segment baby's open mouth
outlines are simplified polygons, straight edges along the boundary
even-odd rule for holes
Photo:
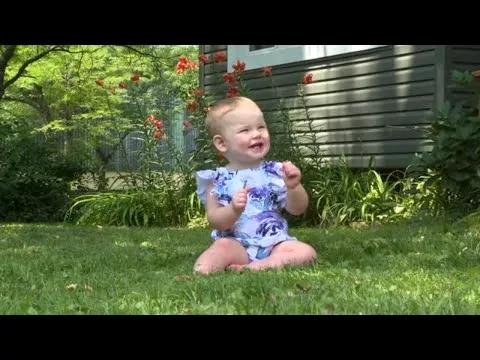
[[[255,150],[262,150],[264,146],[265,145],[261,142],[257,142],[252,145],[248,147]]]

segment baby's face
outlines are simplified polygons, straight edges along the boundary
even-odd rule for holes
[[[269,133],[262,112],[255,104],[243,103],[240,106],[224,115],[222,126],[222,135],[225,142],[226,150],[224,155],[233,165],[249,166],[258,164],[267,154],[270,148],[270,142]]]

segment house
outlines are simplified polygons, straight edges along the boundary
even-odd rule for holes
[[[372,156],[375,168],[405,168],[417,153],[431,150],[425,131],[434,111],[443,105],[445,101],[457,101],[467,95],[459,89],[451,88],[451,71],[477,70],[480,66],[480,45],[474,45],[200,45],[199,52],[212,58],[216,52],[225,52],[228,60],[218,63],[210,62],[200,68],[200,82],[208,94],[224,97],[228,87],[222,82],[222,75],[232,70],[232,64],[237,60],[244,61],[246,65],[244,76],[250,95],[260,106],[266,115],[277,109],[278,98],[282,97],[292,123],[292,128],[299,133],[308,131],[304,110],[296,89],[305,73],[313,73],[313,82],[305,87],[305,98],[317,140],[321,142],[321,149],[326,158],[335,159],[344,154],[350,166],[360,168],[367,167]],[[272,79],[264,77],[261,70],[262,66],[272,66]],[[275,92],[270,84],[271,80],[277,86]]]

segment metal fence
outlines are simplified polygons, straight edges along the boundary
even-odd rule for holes
[[[159,141],[156,149],[159,161],[165,166],[170,169],[174,169],[180,160],[187,158],[188,154],[196,149],[195,143],[196,133],[196,129],[184,129],[183,122],[186,117],[186,110],[176,110],[173,106],[164,113],[163,123],[167,137]],[[105,140],[97,149],[104,154],[112,154],[110,160],[106,166],[106,171],[137,171],[140,166],[139,152],[141,151],[143,144],[142,137],[144,136],[142,132],[137,131],[133,131],[127,134],[113,134],[113,141],[110,142]],[[68,133],[60,133],[57,138],[59,150],[65,153],[69,151],[70,145],[73,141],[88,142],[92,136],[87,129],[77,129]],[[97,156],[95,149],[92,149],[90,155],[92,159]],[[119,141],[114,141],[116,136]]]

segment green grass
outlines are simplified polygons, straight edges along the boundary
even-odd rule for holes
[[[368,228],[293,229],[292,234],[316,247],[319,260],[312,266],[254,273],[220,273],[205,277],[192,274],[192,266],[197,257],[210,243],[208,230],[192,230],[151,228],[79,227],[68,225],[42,225],[8,224],[0,225],[0,314],[480,314],[480,243],[477,222],[455,224],[439,219]]]

